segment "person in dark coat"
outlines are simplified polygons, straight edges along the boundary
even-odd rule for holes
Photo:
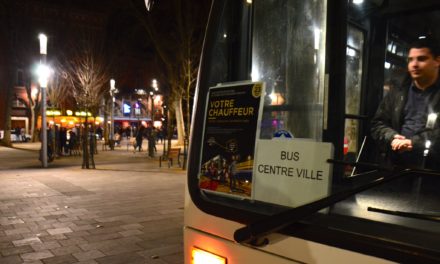
[[[63,127],[60,128],[59,140],[60,152],[59,154],[62,155],[66,154],[68,152],[67,145],[67,128]]]
[[[144,131],[145,129],[143,125],[141,125],[139,129],[137,129],[136,135],[135,140],[136,138],[136,144],[134,150],[135,152],[137,148],[138,150],[139,148],[139,152],[142,151],[142,144]]]
[[[439,68],[440,64],[440,53],[438,45],[434,40],[429,39],[420,39],[411,44],[408,57],[408,71],[412,82],[397,89],[391,90],[381,103],[372,121],[371,134],[373,138],[388,154],[389,161],[398,166],[416,168],[426,168],[440,170],[440,92]]]

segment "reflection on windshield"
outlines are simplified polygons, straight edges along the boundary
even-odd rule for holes
[[[252,48],[252,80],[257,81],[265,81],[266,87],[265,110],[261,126],[261,138],[268,139],[272,138],[274,132],[283,129],[291,132],[295,138],[311,138],[321,142],[323,126],[323,116],[325,49],[326,20],[325,1],[285,1],[253,1],[254,12]],[[277,107],[286,107],[289,111],[275,111]]]

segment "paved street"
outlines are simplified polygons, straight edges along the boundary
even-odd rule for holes
[[[63,157],[52,162],[47,169],[42,169],[38,157],[38,143],[16,143],[13,148],[0,147],[0,263],[161,263],[183,263],[182,240],[183,208],[185,173],[181,168],[160,167],[157,159],[147,159],[146,152],[134,153],[123,144],[114,151],[102,151],[99,145],[99,154],[95,156],[96,170],[81,170],[81,157],[77,156]],[[163,152],[159,147],[157,156]]]

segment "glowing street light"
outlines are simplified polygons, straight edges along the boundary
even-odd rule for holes
[[[152,82],[152,86],[156,92],[157,90],[158,92],[158,83],[156,79],[153,79]]]
[[[48,167],[47,152],[48,152],[47,145],[47,135],[46,112],[46,90],[51,70],[47,65],[45,65],[46,61],[47,51],[47,37],[44,33],[39,35],[41,61],[39,67],[38,65],[37,71],[38,79],[41,90],[41,98],[42,110],[41,108],[42,124],[41,138],[42,146],[41,157],[42,165],[44,168]]]
[[[43,55],[47,55],[47,41],[48,39],[46,35],[44,34],[39,34],[40,48],[40,54]]]
[[[112,79],[110,81],[110,94],[112,98],[111,109],[111,115],[110,132],[110,139],[113,143],[114,135],[114,111],[115,97],[114,97],[117,90],[115,87],[115,81],[116,80]]]
[[[156,79],[153,79],[151,85],[154,90],[155,91],[150,91],[151,101],[152,105],[151,114],[151,119],[154,125],[154,115],[155,117],[154,110],[154,103],[155,103],[154,101],[155,95],[153,94],[159,90],[158,85],[158,83]]]
[[[51,72],[51,68],[44,64],[39,64],[39,65],[37,68],[38,81],[40,85],[41,88],[47,88],[47,86]]]

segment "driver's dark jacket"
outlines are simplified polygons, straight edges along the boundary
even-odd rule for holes
[[[375,115],[372,120],[371,125],[371,135],[382,151],[386,152],[390,161],[395,164],[404,166],[415,167],[421,167],[424,162],[427,168],[434,169],[440,169],[440,91],[440,81],[438,80],[435,85],[435,89],[429,97],[428,113],[437,113],[438,117],[433,128],[424,128],[416,133],[412,138],[413,150],[409,153],[400,154],[391,150],[391,143],[395,135],[400,133],[403,124],[405,103],[407,102],[408,90],[408,86],[399,88],[392,89],[380,104]],[[427,140],[431,140],[431,146],[425,161],[423,161],[423,153],[425,149],[425,144]]]

